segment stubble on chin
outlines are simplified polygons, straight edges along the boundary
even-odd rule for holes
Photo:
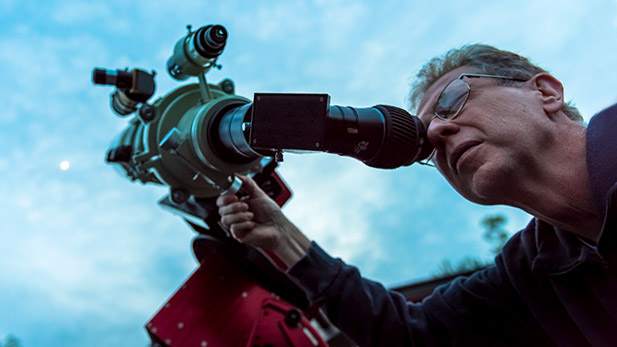
[[[513,189],[517,189],[515,182],[516,169],[503,160],[502,161],[488,162],[482,164],[468,177],[469,200],[482,205],[495,205],[504,203],[508,194]]]

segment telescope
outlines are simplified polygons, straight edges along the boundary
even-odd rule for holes
[[[217,62],[226,45],[228,32],[222,25],[206,25],[194,31],[188,26],[188,33],[176,43],[166,65],[168,74],[179,82],[196,76],[198,82],[181,86],[149,102],[155,91],[155,72],[137,68],[120,70],[94,68],[92,77],[95,84],[115,86],[111,99],[111,109],[119,116],[131,116],[127,126],[117,137],[107,152],[106,161],[121,168],[130,180],[168,186],[171,192],[158,203],[181,215],[203,237],[194,242],[194,250],[202,266],[206,253],[240,254],[256,263],[267,264],[255,251],[233,242],[228,232],[220,226],[214,200],[222,193],[243,194],[241,181],[237,175],[250,175],[281,207],[291,196],[291,192],[275,169],[283,159],[285,151],[327,152],[354,158],[373,168],[390,169],[411,165],[428,157],[433,149],[426,137],[425,125],[418,118],[397,107],[382,104],[364,108],[331,105],[328,94],[255,93],[251,99],[236,94],[233,80],[225,79],[215,84],[208,83],[206,75],[209,70],[222,68]],[[262,265],[258,272],[271,274],[259,283],[276,282],[271,288],[294,287],[267,265]],[[287,295],[287,300],[297,306],[306,306],[301,294]],[[151,338],[163,345],[165,340],[150,327]],[[286,293],[298,291],[290,288]]]

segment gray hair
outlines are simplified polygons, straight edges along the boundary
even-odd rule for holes
[[[420,69],[412,86],[409,98],[411,109],[415,110],[427,89],[446,73],[463,66],[469,66],[473,68],[475,73],[505,76],[527,80],[539,73],[547,73],[547,71],[533,64],[526,58],[512,52],[501,50],[487,44],[469,44],[457,49],[452,49],[442,56],[433,58]],[[577,108],[570,102],[565,102],[561,109],[569,118],[579,122],[583,122],[583,118]],[[507,80],[498,80],[503,84],[511,84],[514,82]]]

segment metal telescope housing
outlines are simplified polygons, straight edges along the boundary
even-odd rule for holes
[[[92,78],[95,84],[115,86],[111,98],[111,109],[120,116],[133,116],[109,148],[105,161],[120,167],[131,180],[168,186],[171,192],[158,203],[182,216],[199,235],[194,241],[194,252],[201,266],[146,326],[154,345],[168,346],[170,335],[177,341],[187,341],[197,335],[204,346],[204,335],[219,339],[220,313],[236,326],[248,316],[257,323],[244,330],[247,334],[224,334],[236,340],[221,345],[282,345],[293,340],[293,346],[325,346],[312,325],[297,308],[307,309],[308,301],[303,291],[276,266],[277,258],[236,241],[219,222],[216,198],[223,191],[243,195],[242,182],[236,175],[251,175],[256,183],[282,207],[292,193],[274,170],[286,150],[314,151],[333,153],[354,158],[374,168],[391,169],[408,165],[428,157],[432,150],[422,121],[399,108],[386,105],[360,108],[330,105],[330,97],[326,94],[255,93],[252,100],[235,94],[234,82],[225,78],[217,84],[207,83],[206,74],[212,67],[221,68],[216,62],[226,45],[227,31],[222,25],[206,25],[194,31],[188,26],[188,33],[176,43],[167,64],[168,75],[180,81],[196,76],[199,82],[181,86],[149,102],[155,91],[155,73],[139,69],[109,70],[95,67]],[[317,312],[315,318],[325,331],[332,331],[332,326]],[[242,305],[238,311],[219,306],[221,302],[232,307],[238,303]],[[204,324],[210,325],[208,335],[204,333]],[[236,276],[237,280],[227,280],[227,276]],[[218,309],[213,309],[212,301],[216,301]],[[261,322],[266,312],[269,318]]]
[[[284,150],[322,151],[352,157],[372,167],[391,169],[412,164],[427,157],[432,150],[422,121],[399,108],[385,105],[362,108],[346,107],[331,105],[328,94],[257,93],[252,100],[234,94],[234,83],[227,78],[216,84],[207,83],[205,75],[216,63],[226,44],[227,32],[222,25],[207,25],[187,34],[177,42],[167,64],[168,73],[175,79],[182,80],[195,75],[200,83],[181,86],[150,103],[146,101],[154,92],[154,74],[136,68],[130,71],[95,69],[92,77],[96,84],[116,85],[117,90],[112,96],[112,109],[121,116],[139,110],[108,151],[106,161],[121,165],[129,178],[146,183],[164,184],[170,187],[172,201],[182,203],[191,198],[205,198],[214,197],[229,189],[236,191],[239,181],[234,175],[256,173],[263,169],[263,158],[270,157],[281,162]],[[120,92],[123,97],[114,97]]]

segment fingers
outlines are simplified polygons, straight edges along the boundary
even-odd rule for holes
[[[221,218],[221,222],[223,226],[230,230],[234,236],[239,239],[241,239],[235,235],[242,235],[242,237],[256,225],[253,221],[254,216],[253,212],[249,211],[249,205],[242,199],[238,199],[238,197],[234,195],[222,195],[217,198],[216,202],[219,207],[218,211]]]
[[[221,217],[221,222],[228,228],[232,227],[233,225],[242,223],[248,221],[252,221],[254,216],[252,212],[240,212],[242,213],[237,213],[226,215]]]
[[[220,207],[231,204],[239,200],[239,199],[236,195],[232,194],[224,194],[226,195],[221,195],[217,198],[216,203],[217,206]]]
[[[245,212],[249,210],[249,204],[243,201],[238,201],[227,205],[223,205],[219,207],[219,214],[220,216],[224,216],[238,213]]]
[[[232,236],[240,242],[260,247],[264,244],[268,243],[272,236],[267,233],[263,237],[264,221],[254,221],[255,213],[259,216],[263,215],[265,210],[266,216],[273,211],[269,203],[275,204],[259,187],[250,177],[237,175],[243,182],[242,188],[248,195],[241,198],[234,194],[229,194],[221,195],[217,198],[216,203],[220,217],[221,225],[231,232]]]
[[[251,232],[256,225],[254,222],[249,220],[250,221],[245,221],[240,223],[232,224],[230,228],[230,231],[234,238],[241,242],[245,241],[245,239]]]

